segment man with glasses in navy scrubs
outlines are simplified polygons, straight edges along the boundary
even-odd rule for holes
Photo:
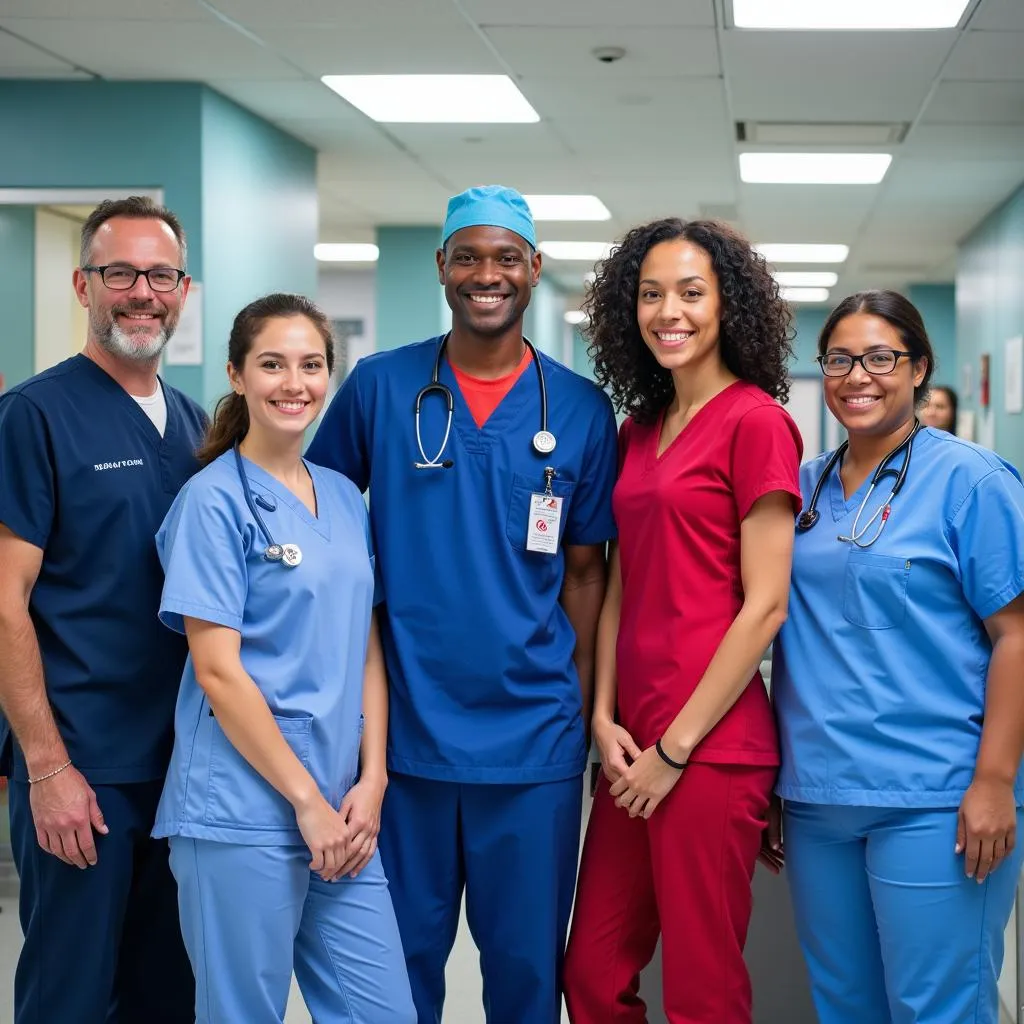
[[[11,840],[20,880],[20,916],[25,939],[15,979],[15,1024],[137,1024],[183,1024],[194,1021],[192,973],[180,937],[175,886],[168,866],[166,841],[149,838],[171,748],[174,704],[186,655],[185,640],[162,626],[157,618],[162,578],[153,538],[180,486],[198,469],[194,454],[206,420],[198,405],[157,377],[159,355],[175,330],[188,290],[184,230],[174,215],[145,198],[134,197],[100,204],[82,227],[81,265],[73,275],[76,298],[89,312],[85,350],[0,396],[0,718],[1,769],[10,776]]]

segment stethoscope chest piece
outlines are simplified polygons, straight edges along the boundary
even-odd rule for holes
[[[284,556],[284,548],[281,544],[271,543],[265,550],[264,555],[264,559],[271,562],[279,562],[283,560]]]
[[[814,527],[820,518],[820,513],[815,509],[810,509],[801,513],[797,520],[797,528],[802,531],[808,530]]]
[[[538,454],[545,455],[550,454],[556,448],[557,442],[555,436],[549,430],[540,430],[535,433],[532,441],[533,447]]]
[[[284,565],[290,568],[294,568],[300,564],[303,556],[301,550],[297,545],[291,543],[282,545],[282,561]]]

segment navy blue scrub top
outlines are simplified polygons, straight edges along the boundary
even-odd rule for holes
[[[370,518],[377,565],[386,597],[381,625],[390,686],[388,761],[390,771],[443,781],[518,784],[558,781],[582,773],[586,759],[579,684],[573,660],[576,635],[560,603],[564,572],[564,545],[599,545],[616,536],[610,499],[617,469],[616,427],[610,401],[596,385],[539,352],[547,382],[549,427],[558,440],[554,453],[539,456],[530,443],[540,424],[539,384],[534,366],[524,372],[481,429],[476,425],[446,360],[439,377],[454,393],[454,422],[444,458],[453,459],[453,468],[420,470],[413,414],[416,392],[430,380],[440,337],[361,359],[331,403],[306,457],[341,472],[370,494]],[[544,491],[546,465],[557,470],[552,492],[563,501],[557,554],[526,550],[531,493]],[[446,430],[445,401],[433,394],[422,402],[422,439],[429,458],[436,453]]]
[[[158,618],[162,578],[154,537],[178,490],[199,467],[194,455],[205,426],[205,413],[191,399],[162,381],[168,416],[163,438],[136,401],[93,361],[79,354],[0,395],[0,521],[21,538],[44,550],[40,572],[30,600],[30,613],[38,638],[49,700],[71,760],[90,782],[103,785],[162,778],[170,755],[174,706],[187,649],[184,638],[163,627]],[[0,769],[23,782],[27,777],[23,759],[6,722],[0,719]]]

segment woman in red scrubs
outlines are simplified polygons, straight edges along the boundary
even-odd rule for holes
[[[667,219],[633,229],[601,267],[587,302],[597,378],[627,417],[620,434],[620,475],[613,497],[619,537],[599,626],[593,731],[604,765],[585,841],[565,971],[565,996],[573,1024],[639,1024],[646,1020],[638,979],[662,936],[664,1009],[670,1024],[750,1024],[751,986],[742,955],[751,908],[751,884],[778,762],[776,729],[758,666],[786,614],[795,515],[801,507],[797,473],[802,447],[797,427],[778,402],[787,399],[790,314],[764,261],[733,229],[715,222]]]

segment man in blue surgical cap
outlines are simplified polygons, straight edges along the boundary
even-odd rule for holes
[[[554,1024],[560,1017],[562,956],[575,879],[597,620],[605,588],[605,546],[615,535],[610,499],[617,466],[615,424],[609,400],[596,386],[535,349],[523,335],[523,317],[542,270],[532,218],[523,196],[508,187],[471,188],[450,200],[436,263],[452,317],[451,332],[361,360],[333,401],[308,453],[312,460],[341,471],[370,493],[373,540],[384,601],[381,618],[390,689],[389,778],[379,845],[392,891],[420,1024],[440,1022],[445,991],[445,965],[455,938],[464,888],[469,927],[479,948],[487,1019],[495,1024]]]

